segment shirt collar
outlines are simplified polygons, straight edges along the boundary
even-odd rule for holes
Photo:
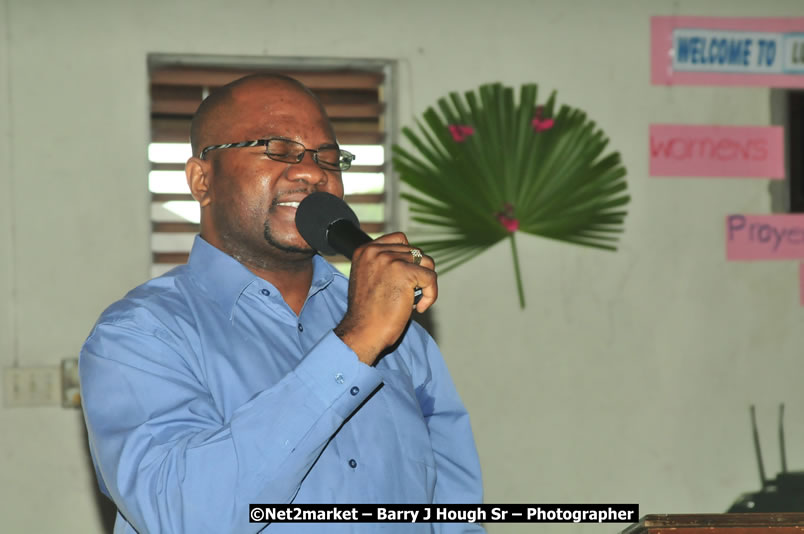
[[[249,285],[256,282],[272,289],[278,291],[272,284],[258,277],[238,261],[229,255],[205,241],[200,235],[196,235],[189,257],[188,264],[191,275],[218,305],[225,314],[231,319],[238,300]],[[309,296],[325,288],[333,281],[335,274],[342,275],[323,258],[317,254],[313,258],[313,276]]]

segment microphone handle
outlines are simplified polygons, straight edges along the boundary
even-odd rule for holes
[[[374,240],[350,221],[346,219],[340,219],[329,225],[327,229],[327,240],[331,247],[351,260],[355,250],[360,246]],[[414,290],[414,306],[419,302],[423,295],[421,288],[416,287]]]
[[[355,250],[360,246],[373,240],[357,226],[347,219],[340,219],[328,225],[326,237],[328,242],[333,249],[341,253],[351,261]]]

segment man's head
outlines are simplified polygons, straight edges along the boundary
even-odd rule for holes
[[[309,258],[313,253],[295,228],[295,205],[311,192],[324,191],[343,197],[341,172],[315,162],[311,151],[322,150],[318,157],[335,144],[334,132],[322,106],[307,88],[295,80],[283,76],[260,74],[240,79],[214,92],[201,104],[192,122],[191,139],[193,154],[186,166],[187,180],[194,197],[201,205],[201,234],[207,241],[249,266],[266,269],[281,263]],[[269,139],[278,137],[300,144],[307,149],[300,162],[276,154],[277,146],[282,149],[283,142],[272,143],[272,157],[267,156],[268,147],[258,144],[254,146],[204,149],[208,147]],[[288,147],[301,148],[295,143],[283,143]]]

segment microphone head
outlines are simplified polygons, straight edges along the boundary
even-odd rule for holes
[[[350,207],[341,199],[329,193],[323,192],[315,192],[304,198],[298,206],[295,218],[296,225],[300,234],[310,246],[321,254],[332,255],[337,253],[329,244],[327,235],[329,227],[334,223],[341,220],[349,221],[359,228],[359,222],[357,217]]]

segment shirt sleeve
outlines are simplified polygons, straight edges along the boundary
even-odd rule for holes
[[[139,532],[191,532],[195,533],[256,532],[266,525],[248,522],[248,503],[289,503],[330,438],[381,382],[378,371],[360,362],[352,351],[332,332],[324,336],[288,375],[238,408],[226,423],[203,383],[189,368],[179,348],[162,337],[127,324],[99,324],[85,344],[79,357],[82,398],[90,446],[101,482],[125,519]],[[349,393],[357,385],[361,394]]]
[[[417,395],[430,435],[436,465],[437,475],[433,504],[479,504],[483,502],[483,495],[480,465],[468,414],[458,394],[439,349],[431,337],[426,335],[425,352],[430,372],[423,384],[417,388]],[[466,523],[442,523],[434,525],[435,531],[443,534],[472,533],[485,533],[482,525]]]

